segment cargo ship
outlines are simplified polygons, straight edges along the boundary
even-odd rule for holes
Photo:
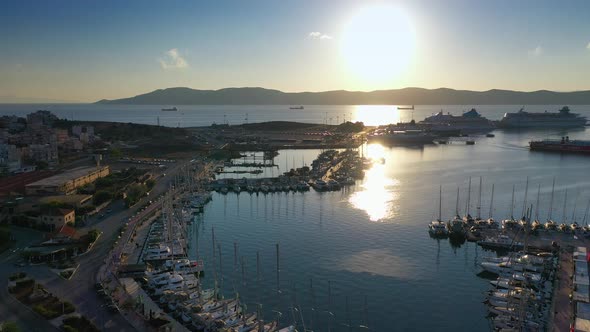
[[[562,138],[559,140],[550,140],[533,141],[529,142],[530,150],[549,151],[560,152],[585,153],[590,153],[590,141],[584,140],[570,140],[568,136]]]
[[[569,107],[565,106],[557,112],[546,112],[533,113],[524,111],[522,108],[516,113],[506,113],[500,121],[499,120],[498,126],[502,128],[565,128],[582,127],[586,125],[587,119],[579,114],[571,113]]]

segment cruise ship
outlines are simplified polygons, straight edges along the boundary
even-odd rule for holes
[[[571,113],[569,107],[565,106],[557,112],[553,112],[531,113],[527,112],[522,109],[515,113],[506,113],[499,122],[498,126],[502,128],[563,128],[582,127],[586,125],[587,119],[579,114]]]
[[[469,111],[464,113],[460,116],[455,116],[450,113],[444,114],[442,110],[436,114],[428,117],[419,123],[429,127],[431,131],[438,132],[456,132],[460,133],[479,132],[487,132],[492,131],[495,127],[494,123],[478,113],[476,109],[473,108]]]

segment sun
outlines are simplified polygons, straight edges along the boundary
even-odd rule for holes
[[[340,51],[343,62],[350,74],[364,86],[377,87],[384,87],[393,84],[407,68],[414,54],[415,42],[415,34],[413,26],[407,14],[393,5],[381,4],[362,8],[346,23],[342,32]]]

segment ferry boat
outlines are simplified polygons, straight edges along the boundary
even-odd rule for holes
[[[584,140],[570,140],[568,135],[561,138],[561,140],[550,139],[538,141],[530,141],[529,144],[530,150],[548,151],[563,152],[590,153],[590,141]]]
[[[582,127],[586,125],[587,119],[579,114],[571,113],[569,107],[565,106],[557,112],[546,112],[534,113],[526,112],[522,107],[517,113],[508,113],[504,114],[503,118],[499,121],[498,126],[502,128],[563,128]]]
[[[444,114],[442,110],[436,114],[425,118],[425,119],[419,123],[425,125],[435,132],[457,132],[461,133],[476,132],[488,132],[494,130],[495,126],[493,122],[482,116],[478,113],[476,109],[473,108],[469,111],[464,113],[460,116],[455,116],[450,113]]]
[[[177,107],[173,107],[171,108],[162,108],[161,111],[178,111]]]

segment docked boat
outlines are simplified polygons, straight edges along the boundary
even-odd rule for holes
[[[328,184],[324,181],[320,179],[319,179],[315,181],[313,186],[315,190],[320,191],[325,191],[329,190],[329,188]]]
[[[466,112],[459,116],[452,115],[451,113],[444,114],[442,110],[436,114],[425,118],[420,124],[426,125],[431,131],[444,133],[445,132],[474,133],[483,133],[491,131],[495,129],[495,126],[493,122],[482,116],[473,107],[470,111]]]
[[[399,131],[396,130],[392,131],[377,132],[373,134],[368,136],[369,142],[377,142],[386,144],[397,145],[417,145],[432,144],[437,137],[437,136],[431,133],[420,130],[401,130]]]
[[[448,231],[446,223],[442,220],[442,186],[440,186],[439,193],[440,197],[439,198],[439,214],[438,219],[437,219],[433,221],[429,224],[429,234],[434,237],[445,237],[448,235]]]
[[[569,107],[565,106],[557,112],[536,112],[538,113],[527,112],[522,109],[515,113],[508,113],[504,114],[503,118],[499,121],[498,126],[502,128],[564,128],[583,127],[586,125],[587,119],[579,114],[571,113]]]
[[[518,249],[523,249],[523,243],[514,240],[506,235],[501,234],[494,237],[489,237],[483,240],[477,242],[480,246],[485,247],[499,249],[511,249],[509,248]]]
[[[170,247],[163,245],[158,245],[157,247],[149,248],[147,250],[143,258],[144,261],[158,260],[162,260],[171,258],[173,256],[172,255]]]
[[[530,141],[529,146],[530,150],[545,151],[561,152],[584,153],[590,153],[590,141],[586,140],[570,140],[568,135],[559,139],[549,139],[537,141]]]
[[[177,107],[173,107],[171,108],[162,108],[161,111],[178,111]]]

